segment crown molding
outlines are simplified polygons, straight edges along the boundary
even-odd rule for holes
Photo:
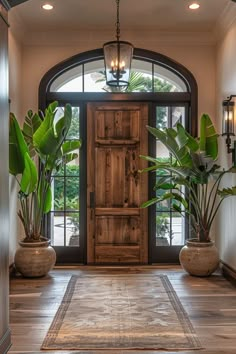
[[[114,34],[109,30],[81,29],[77,31],[39,31],[41,32],[33,31],[24,31],[24,36],[21,41],[25,45],[31,45],[38,46],[36,45],[67,46],[73,46],[83,42],[90,43],[96,43],[95,47],[96,47],[112,39]],[[149,44],[173,45],[186,45],[190,46],[201,45],[215,45],[215,38],[212,32],[161,32],[151,29],[149,30],[123,30],[122,34],[122,38],[133,43],[136,47],[143,46],[143,42],[147,45]]]
[[[232,0],[230,4],[229,2],[221,14],[213,31],[217,43],[220,39],[222,39],[229,29],[233,24],[236,20],[236,0]]]

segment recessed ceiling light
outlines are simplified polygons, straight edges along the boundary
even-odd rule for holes
[[[198,3],[193,3],[189,5],[189,9],[194,10],[198,9],[200,6]]]
[[[52,10],[53,8],[54,7],[50,4],[45,4],[41,7],[45,10]]]

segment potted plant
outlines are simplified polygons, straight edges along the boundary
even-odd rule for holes
[[[67,104],[61,114],[58,114],[58,102],[53,102],[47,108],[42,116],[30,110],[25,118],[22,131],[14,114],[10,112],[9,137],[9,171],[15,178],[19,187],[18,197],[19,197],[20,208],[18,215],[24,229],[24,238],[20,243],[20,248],[16,251],[15,258],[15,265],[17,270],[25,276],[32,277],[45,275],[54,266],[56,258],[54,249],[49,246],[49,241],[46,237],[42,235],[42,222],[45,215],[50,211],[52,199],[51,184],[52,174],[60,169],[63,164],[68,163],[78,156],[74,151],[80,147],[80,141],[72,140],[65,140],[71,124],[72,112],[71,106]]]
[[[220,184],[224,175],[230,172],[234,172],[234,168],[227,170],[222,170],[216,163],[218,155],[218,136],[214,126],[210,118],[207,114],[203,114],[200,121],[200,138],[193,138],[179,122],[175,128],[169,128],[162,130],[148,126],[149,132],[155,136],[159,141],[163,143],[170,153],[171,157],[168,161],[162,162],[157,158],[146,156],[141,156],[152,164],[141,172],[146,171],[165,170],[169,175],[159,177],[155,186],[155,190],[163,190],[162,194],[142,204],[142,207],[147,207],[153,204],[162,202],[168,200],[170,201],[172,210],[188,217],[191,226],[191,230],[193,238],[187,241],[187,244],[182,249],[180,253],[180,262],[185,270],[193,275],[206,276],[215,271],[219,263],[219,258],[218,253],[210,234],[213,222],[218,211],[224,199],[230,196],[236,195],[236,187],[220,189]]]

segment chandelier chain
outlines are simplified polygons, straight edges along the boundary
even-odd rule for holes
[[[118,42],[120,38],[120,27],[119,12],[119,8],[120,0],[116,0],[117,8],[117,14],[116,29],[116,36]]]

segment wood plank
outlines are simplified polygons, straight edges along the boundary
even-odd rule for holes
[[[106,244],[115,245],[122,244],[127,245],[133,244],[137,245],[140,241],[140,221],[139,217],[121,216],[111,216],[107,217],[101,216],[103,217],[96,217],[96,244],[99,245]]]
[[[10,325],[12,333],[12,346],[8,354],[41,354],[40,347],[52,320],[53,315],[56,311],[62,299],[71,274],[83,275],[100,274],[120,274],[127,273],[140,275],[138,274],[163,274],[167,275],[180,299],[182,304],[190,319],[198,336],[204,347],[204,350],[181,351],[182,354],[235,354],[236,340],[236,323],[235,319],[236,301],[236,287],[227,280],[222,277],[220,273],[216,273],[209,278],[201,278],[189,276],[178,266],[173,267],[168,265],[159,267],[154,266],[112,266],[108,267],[102,266],[95,266],[70,267],[66,268],[60,267],[51,271],[49,275],[40,279],[24,279],[20,277],[12,278],[10,282],[10,291],[11,295],[16,295],[10,297]],[[111,354],[137,354],[137,350],[114,350]],[[76,351],[43,351],[53,354],[74,354]],[[141,354],[162,354],[167,353],[160,351],[149,351],[143,350]],[[87,354],[104,354],[104,350],[100,351],[86,351]],[[42,294],[38,297],[34,296],[30,298],[29,294]],[[85,352],[77,350],[76,354],[84,354]],[[178,352],[167,352],[173,354]],[[107,351],[108,354],[112,351]]]
[[[113,215],[121,215],[119,216],[126,215],[134,215],[132,216],[138,215],[136,216],[140,215],[140,208],[129,208],[125,207],[119,208],[98,208],[96,207],[95,211],[95,215],[98,216],[102,216],[102,215],[106,216]]]
[[[122,246],[113,244],[112,246],[102,245],[103,246],[98,245],[94,246],[96,247],[95,253],[96,257],[96,262],[99,263],[109,263],[111,264],[124,262],[122,263],[140,263],[140,246],[133,246],[135,245],[130,246],[127,244]]]
[[[96,146],[104,145],[102,146],[110,145],[115,145],[117,146],[122,145],[120,146],[127,145],[136,145],[139,141],[135,139],[125,139],[127,140],[121,139],[112,140],[110,139],[103,139],[105,140],[96,139],[95,143],[95,147]]]

